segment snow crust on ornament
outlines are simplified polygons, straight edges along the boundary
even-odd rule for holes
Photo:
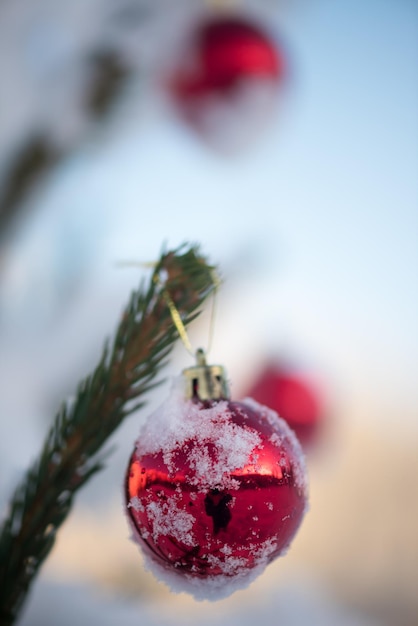
[[[277,87],[271,80],[261,77],[253,78],[249,80],[243,80],[228,94],[209,93],[201,96],[198,101],[183,105],[183,115],[204,138],[209,146],[226,155],[234,155],[252,147],[261,136],[267,132],[278,114],[282,104],[279,100],[277,92]]]
[[[169,398],[148,419],[142,429],[128,467],[126,486],[127,511],[134,539],[141,546],[145,559],[145,566],[174,591],[191,593],[196,599],[219,599],[249,585],[274,558],[284,554],[302,519],[307,505],[307,487],[305,466],[302,451],[294,435],[276,413],[250,399],[238,403],[226,400],[200,402],[185,399],[182,378],[176,380]]]
[[[230,421],[229,401],[220,401],[208,408],[202,408],[198,403],[184,400],[183,379],[177,380],[170,396],[158,410],[149,418],[136,446],[137,452],[142,455],[155,454],[162,451],[164,461],[171,472],[175,473],[177,469],[175,463],[177,451],[189,441],[193,440],[198,444],[189,450],[188,458],[194,473],[190,478],[191,484],[196,484],[203,490],[215,485],[226,487],[230,486],[229,474],[252,460],[254,451],[261,443],[260,435],[254,430],[240,427]],[[209,444],[218,451],[215,459],[210,453]]]
[[[244,398],[243,403],[257,411],[274,427],[279,423],[284,434],[283,436],[289,439],[297,457],[297,462],[294,466],[295,479],[298,486],[308,497],[308,491],[307,470],[304,453],[300,443],[294,431],[289,426],[285,420],[280,417],[276,411],[266,406],[261,404],[252,398],[248,397]],[[275,433],[270,438],[279,446],[282,442],[280,436]]]

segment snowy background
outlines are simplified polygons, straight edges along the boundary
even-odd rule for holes
[[[197,603],[186,596],[175,596],[145,572],[137,548],[130,543],[121,504],[121,487],[126,464],[143,418],[167,394],[164,387],[150,397],[148,409],[133,417],[116,435],[117,450],[106,469],[81,494],[33,591],[21,621],[24,626],[111,624],[254,624],[413,625],[417,619],[418,534],[417,470],[418,270],[418,81],[418,5],[412,0],[261,0],[239,4],[267,22],[290,59],[292,76],[274,123],[253,147],[231,159],[215,152],[185,126],[169,106],[156,77],[191,17],[204,9],[199,0],[75,1],[65,4],[43,0],[17,0],[0,6],[0,191],[6,187],[12,165],[30,138],[41,137],[56,161],[15,207],[15,218],[0,234],[0,503],[3,508],[12,487],[37,452],[50,421],[60,403],[95,362],[105,336],[110,335],[129,292],[138,283],[143,271],[115,267],[120,260],[150,261],[158,257],[161,248],[195,240],[221,268],[225,282],[220,294],[211,359],[226,366],[237,398],[270,353],[279,354],[316,373],[327,389],[329,424],[320,443],[308,457],[312,507],[288,555],[272,565],[250,588],[216,604]],[[98,116],[86,104],[97,70],[97,58],[113,52],[127,78],[108,113]],[[194,345],[207,344],[209,316],[204,315],[190,334]],[[174,374],[192,363],[188,353],[179,345],[168,373]]]

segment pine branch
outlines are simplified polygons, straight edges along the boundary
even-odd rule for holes
[[[161,255],[147,289],[143,284],[131,296],[112,343],[106,345],[97,367],[80,383],[74,401],[64,403],[47,436],[40,455],[15,491],[0,536],[0,624],[6,626],[14,622],[37,572],[53,546],[57,530],[69,513],[75,493],[96,473],[102,469],[106,453],[100,452],[104,443],[128,415],[143,405],[143,395],[157,384],[155,380],[178,336],[170,315],[163,292],[168,293],[178,309],[185,325],[198,315],[197,310],[214,288],[213,270],[200,255],[196,247],[184,247]]]
[[[25,202],[37,185],[43,182],[66,157],[77,149],[82,142],[88,139],[91,130],[106,123],[109,114],[121,95],[126,84],[134,75],[117,51],[101,46],[86,59],[86,67],[89,72],[90,79],[85,92],[82,112],[85,117],[85,131],[72,146],[58,147],[46,131],[38,131],[27,137],[20,149],[16,150],[4,181],[0,187],[0,239],[5,238],[16,224],[21,213],[28,209]]]
[[[24,146],[16,154],[8,173],[6,180],[2,182],[0,189],[0,239],[9,233],[10,226],[16,222],[16,217],[23,205],[26,197],[43,175],[53,167],[60,157],[59,152],[46,137],[37,134],[27,138]]]

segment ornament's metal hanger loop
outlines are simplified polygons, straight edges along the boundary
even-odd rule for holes
[[[162,284],[158,274],[154,274],[154,281],[162,287],[162,295],[167,304],[174,324],[185,347],[191,355],[196,357],[196,365],[183,370],[186,397],[190,399],[197,399],[201,401],[212,401],[225,399],[229,398],[229,391],[225,371],[223,367],[218,365],[207,365],[206,356],[211,347],[214,333],[215,310],[217,290],[220,284],[219,276],[212,270],[211,274],[214,287],[211,312],[209,334],[209,342],[207,352],[200,348],[194,352],[185,327],[178,310],[168,292]]]

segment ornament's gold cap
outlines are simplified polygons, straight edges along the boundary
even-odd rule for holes
[[[183,370],[183,375],[186,387],[185,394],[188,399],[196,398],[202,400],[208,400],[229,399],[229,391],[226,376],[226,372],[224,367],[217,365],[207,365],[204,351],[198,348],[196,355],[197,365]]]

